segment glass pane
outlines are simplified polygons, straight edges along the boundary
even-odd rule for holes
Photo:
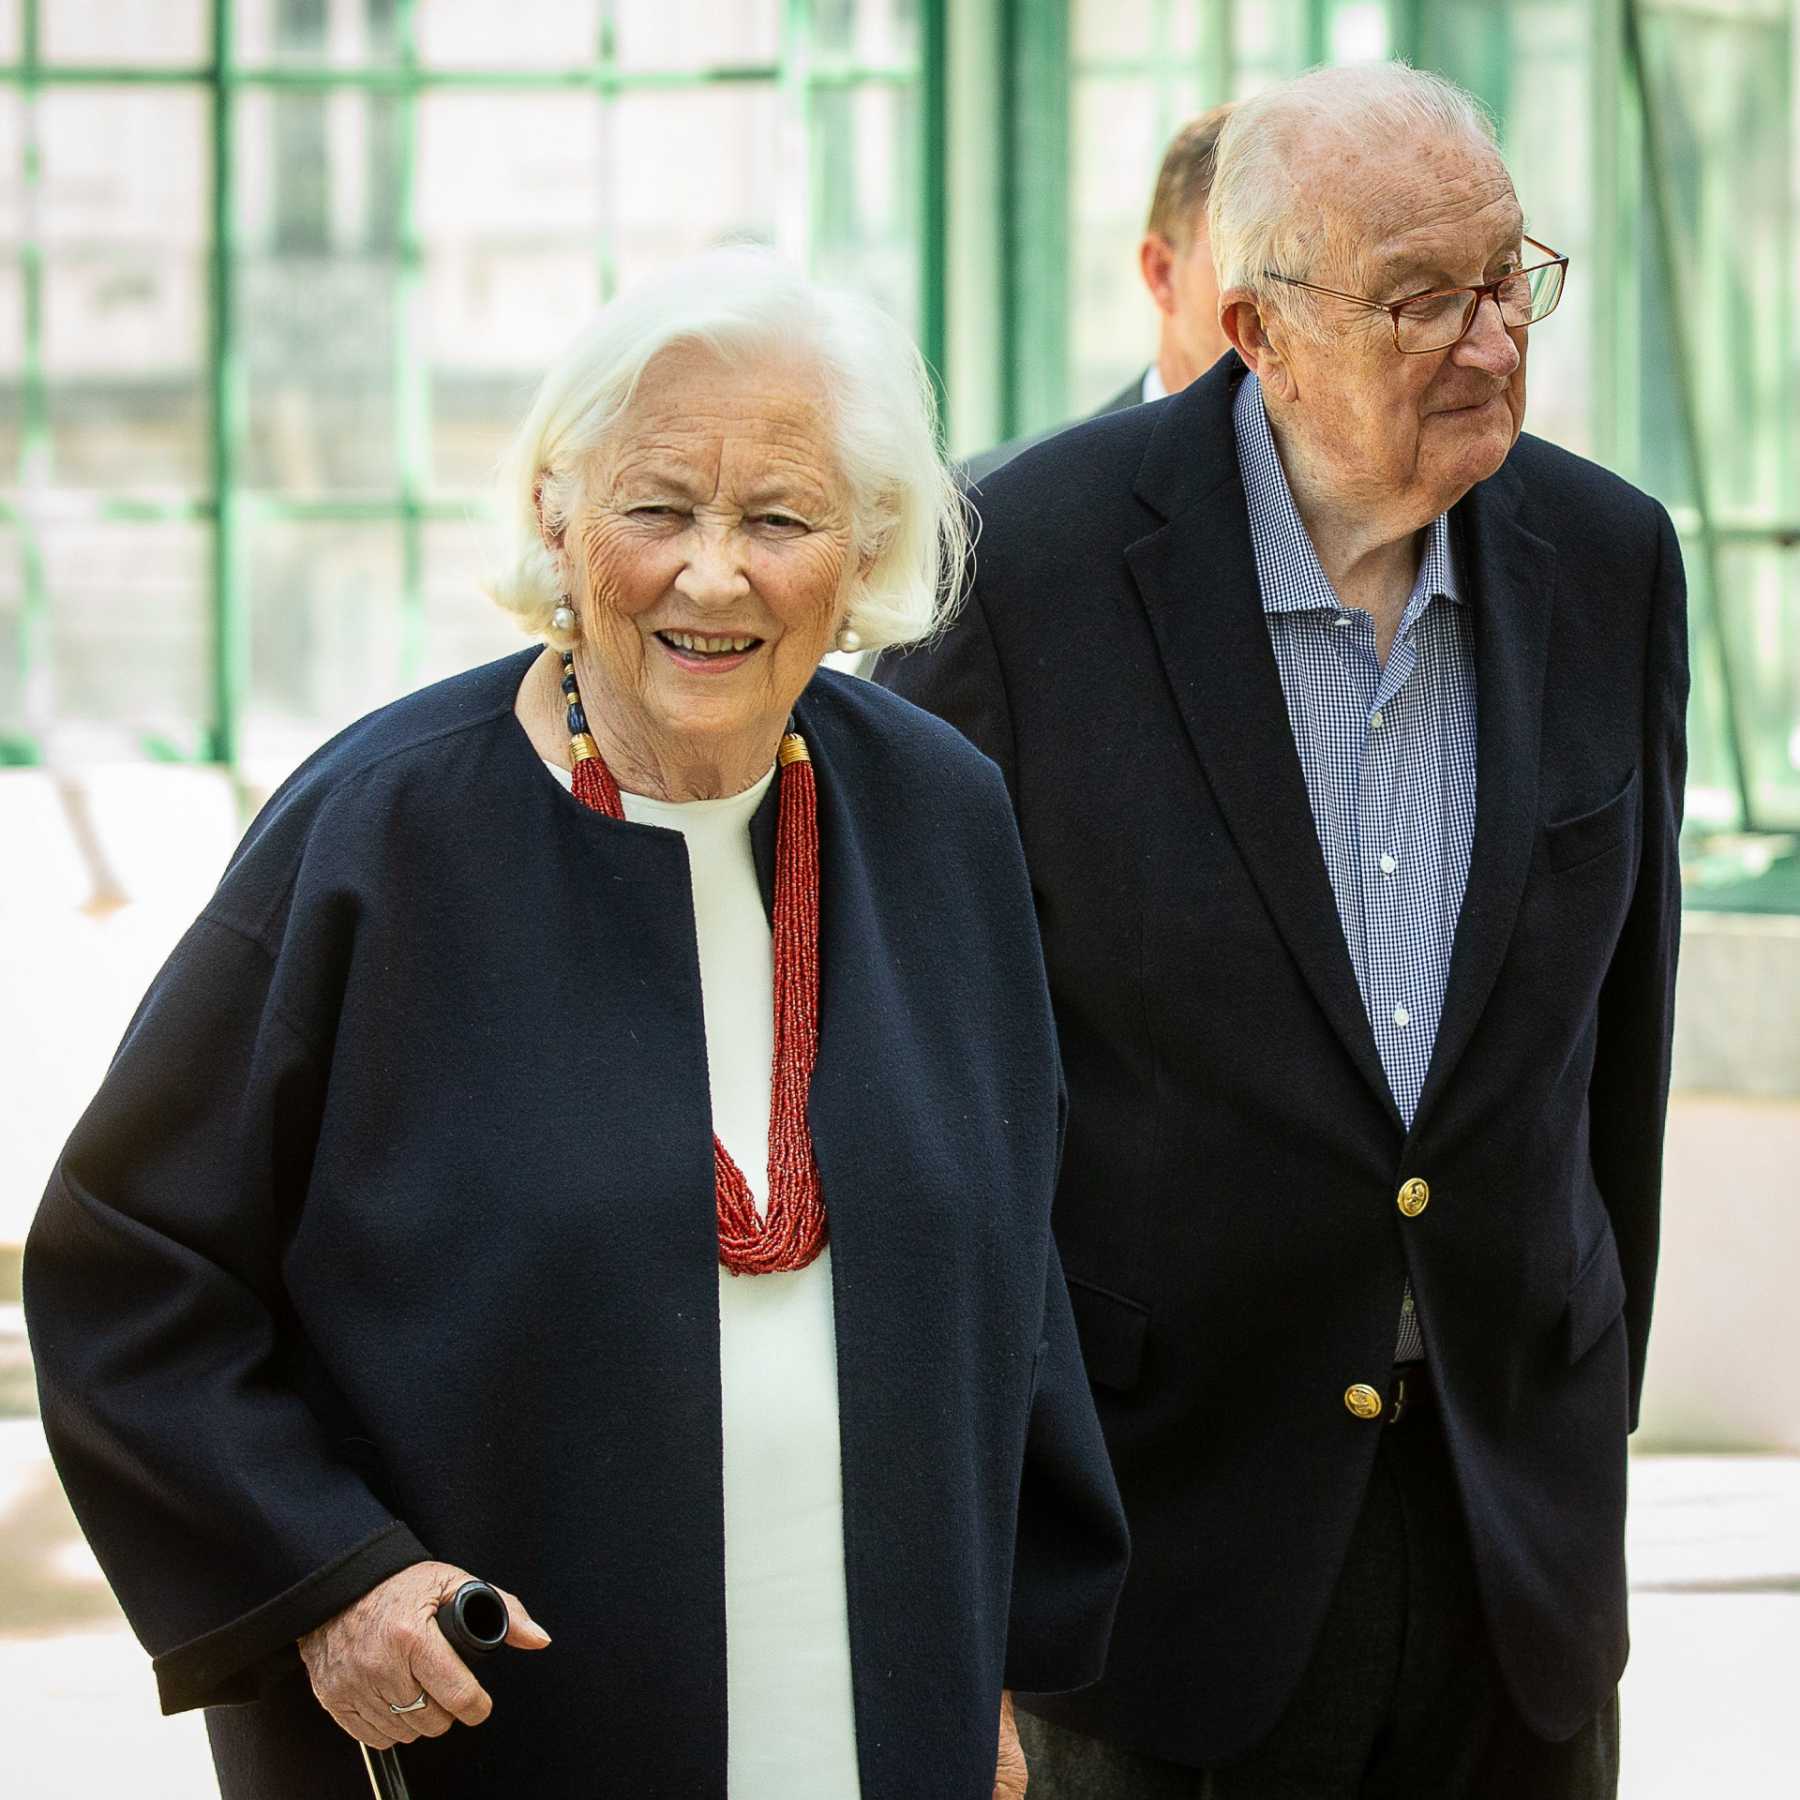
[[[1302,71],[1311,63],[1309,36],[1309,0],[1234,0],[1232,46],[1235,69],[1233,98],[1244,98]]]
[[[1721,559],[1726,619],[1738,683],[1738,722],[1751,775],[1757,823],[1766,829],[1800,829],[1800,548],[1738,543],[1725,549]]]
[[[27,735],[27,675],[23,634],[23,604],[21,550],[17,531],[0,525],[0,740]]]
[[[204,0],[88,0],[39,0],[40,51],[45,62],[111,66],[196,66],[207,62],[210,52],[209,4]]]
[[[917,172],[918,94],[915,86],[880,83],[823,91],[815,98],[812,164],[815,171],[812,270],[822,279],[862,291],[916,333],[918,328]]]
[[[395,525],[262,521],[245,531],[243,566],[250,612],[251,688],[244,726],[245,754],[261,768],[290,767],[333,732],[400,693],[403,637],[401,533]]]
[[[719,7],[714,0],[616,0],[614,30],[615,56],[626,69],[692,69],[736,65],[774,65],[780,58],[781,0],[741,0],[729,7]]]
[[[400,0],[289,0],[234,0],[234,59],[241,66],[296,64],[350,67],[394,62],[399,48],[396,26]]]
[[[392,490],[398,480],[396,412],[399,113],[394,99],[356,92],[298,93],[252,91],[241,96],[236,128],[239,253],[236,268],[236,315],[245,400],[246,445],[242,473],[247,485],[294,494]]]
[[[549,240],[561,246],[590,250],[597,258],[603,213],[600,167],[603,103],[591,92],[489,93],[430,92],[419,102],[418,230],[431,244],[482,241],[541,251]],[[662,165],[672,160],[666,141],[647,147]]]
[[[44,232],[43,349],[50,417],[54,480],[63,485],[192,490],[205,484],[208,457],[206,368],[210,301],[207,241],[209,166],[205,97],[199,89],[50,88],[38,100]]]
[[[812,0],[811,30],[815,48],[871,66],[916,65],[920,52],[919,0]]]
[[[488,532],[471,521],[431,523],[425,530],[425,603],[423,656],[419,676],[421,685],[521,650],[531,642],[479,589],[491,540]]]
[[[1123,59],[1137,62],[1149,58],[1156,46],[1156,15],[1163,9],[1156,0],[1075,0],[1071,25],[1072,47],[1075,58],[1081,62]]]
[[[0,255],[16,255],[23,232],[25,186],[22,177],[25,154],[25,107],[23,97],[17,87],[0,88]]]
[[[1137,270],[1137,251],[1164,151],[1178,127],[1202,108],[1199,77],[1188,75],[1164,80],[1083,78],[1076,84],[1071,115],[1070,282],[1071,408],[1081,414],[1102,402],[1145,368],[1157,349],[1156,313]]]
[[[211,530],[200,524],[120,524],[90,521],[52,524],[39,536],[49,600],[54,715],[58,726],[78,725],[85,743],[98,727],[119,751],[151,735],[190,755],[198,747],[210,714],[213,634],[210,569]]]
[[[20,59],[22,52],[22,0],[0,0],[0,60],[14,62]]]
[[[416,9],[419,54],[428,65],[462,68],[561,68],[585,66],[599,58],[602,0],[505,0],[432,0]]]
[[[1530,338],[1527,429],[1582,454],[1592,454],[1597,305],[1600,271],[1595,253],[1596,216],[1593,183],[1570,181],[1569,171],[1593,166],[1591,20],[1564,0],[1531,0],[1510,9],[1510,55],[1504,79],[1489,75],[1489,97],[1503,107],[1502,141],[1530,232],[1571,257],[1568,285],[1556,314],[1532,330]],[[1472,66],[1448,71],[1473,82],[1482,71]]]
[[[24,309],[22,276],[16,261],[0,261],[0,491],[14,489],[20,482],[23,444],[23,389]]]
[[[773,243],[796,257],[804,251],[805,218],[791,213],[778,223],[778,207],[805,193],[804,172],[785,160],[780,100],[773,85],[736,85],[686,92],[625,94],[617,103],[610,133],[611,201],[617,212],[617,266],[620,285],[681,256],[729,239]]]
[[[1653,19],[1646,35],[1670,175],[1687,342],[1694,359],[1692,385],[1701,411],[1707,486],[1715,507],[1734,516],[1768,519],[1800,511],[1800,461],[1795,452],[1794,420],[1800,405],[1800,288],[1796,259],[1800,238],[1791,197],[1790,33],[1786,24],[1671,14]]]

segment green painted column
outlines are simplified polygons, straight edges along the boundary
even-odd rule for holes
[[[1002,421],[1008,435],[1053,425],[1066,415],[1068,374],[1068,237],[1070,69],[1068,0],[1006,0],[1004,34],[1005,177],[1003,187],[1004,287],[1002,301],[1003,354],[1006,374]]]

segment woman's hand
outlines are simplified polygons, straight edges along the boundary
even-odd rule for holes
[[[1028,1777],[1026,1761],[1016,1729],[1011,1692],[1003,1690],[1001,1701],[997,1760],[993,1800],[1019,1800],[1026,1794]]]
[[[445,1563],[426,1561],[405,1568],[297,1642],[316,1697],[337,1724],[356,1740],[378,1749],[444,1734],[454,1720],[473,1726],[485,1721],[492,1709],[492,1700],[436,1625],[435,1610],[471,1577],[468,1572]],[[505,1644],[524,1650],[542,1650],[551,1640],[515,1596],[501,1589],[510,1622]],[[423,1692],[429,1703],[416,1712],[393,1713],[389,1705],[408,1706]]]

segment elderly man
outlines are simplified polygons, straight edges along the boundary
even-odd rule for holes
[[[1241,105],[1225,128],[1210,218],[1232,355],[1179,397],[1091,422],[1023,455],[986,486],[974,588],[947,638],[882,667],[882,679],[960,725],[1004,770],[1029,854],[1072,1102],[1055,1218],[1094,1387],[1134,1533],[1135,1556],[1104,1682],[1080,1695],[1024,1701],[1035,1800],[1374,1796],[1579,1800],[1616,1791],[1617,1682],[1625,1657],[1624,1473],[1651,1311],[1678,920],[1686,656],[1682,564],[1664,510],[1608,473],[1522,433],[1528,330],[1557,304],[1565,261],[1530,238],[1489,127],[1468,95],[1435,77],[1393,66],[1317,72]]]
[[[1200,377],[1229,347],[1219,321],[1219,295],[1206,218],[1214,174],[1217,144],[1231,106],[1222,104],[1182,125],[1169,144],[1161,165],[1146,226],[1138,248],[1139,272],[1159,314],[1157,355],[1149,367],[1090,416],[1096,417],[1178,392]],[[968,473],[978,483],[1029,446],[1053,434],[1045,432],[1004,443],[969,460]]]

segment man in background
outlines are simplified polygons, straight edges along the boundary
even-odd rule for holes
[[[1179,392],[1206,371],[1228,348],[1219,324],[1219,294],[1206,222],[1219,135],[1231,108],[1223,104],[1200,115],[1179,129],[1165,151],[1138,256],[1140,273],[1160,315],[1157,355],[1149,367],[1089,416],[1096,417]],[[1049,430],[1009,441],[969,460],[969,478],[977,484],[1026,448],[1054,434]]]

